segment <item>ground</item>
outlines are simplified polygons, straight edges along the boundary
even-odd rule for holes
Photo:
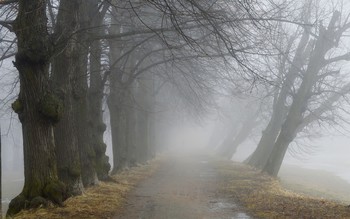
[[[305,194],[295,193],[291,189],[286,189],[279,179],[273,178],[242,164],[223,160],[205,153],[199,154],[183,154],[168,153],[149,163],[123,172],[113,177],[115,181],[101,184],[85,191],[84,195],[68,199],[63,207],[56,207],[52,206],[47,209],[42,208],[28,211],[23,211],[15,218],[82,218],[149,219],[175,219],[179,218],[186,219],[268,218],[350,218],[350,209],[347,204],[314,197]],[[330,180],[333,175],[326,175]]]
[[[220,219],[243,218],[251,218],[243,212],[233,199],[223,193],[219,193],[220,178],[217,171],[213,169],[212,165],[207,156],[204,155],[188,156],[184,155],[173,155],[167,157],[167,162],[164,163],[154,176],[141,183],[128,197],[126,206],[120,214],[114,217],[116,219],[136,219],[140,218],[145,219]]]

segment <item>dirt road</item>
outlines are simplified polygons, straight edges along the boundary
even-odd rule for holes
[[[233,202],[232,198],[226,197],[218,191],[219,180],[215,171],[210,165],[206,156],[202,155],[191,156],[185,155],[172,155],[167,159],[156,174],[143,182],[131,192],[127,199],[127,203],[122,213],[115,217],[115,219],[221,219],[242,218],[246,219],[250,217],[241,211],[237,205]]]

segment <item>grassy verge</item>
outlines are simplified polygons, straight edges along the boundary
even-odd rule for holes
[[[350,208],[339,202],[313,197],[303,194],[299,194],[283,188],[278,180],[261,173],[245,165],[237,163],[233,163],[228,161],[215,160],[213,162],[214,166],[222,178],[222,183],[220,186],[223,192],[228,193],[250,214],[254,217],[261,218],[318,218],[350,218]]]
[[[308,195],[314,196],[330,200],[334,200],[342,202],[346,205],[350,205],[350,184],[346,181],[338,176],[330,172],[322,170],[317,170],[307,169],[292,165],[285,165],[281,168],[279,176],[282,186],[291,190]]]
[[[64,202],[64,207],[59,207],[51,206],[47,208],[43,208],[27,210],[22,211],[13,218],[19,219],[41,219],[48,218],[52,219],[65,218],[111,218],[121,210],[127,194],[134,186],[142,180],[152,175],[157,169],[162,159],[159,158],[152,161],[148,164],[132,168],[131,169],[120,173],[112,177],[116,182],[102,182],[97,186],[86,189],[83,195],[70,198]]]

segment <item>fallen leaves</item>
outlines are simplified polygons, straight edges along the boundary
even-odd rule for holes
[[[64,207],[50,206],[47,208],[43,208],[27,210],[22,211],[13,218],[19,219],[44,219],[51,218],[49,219],[68,218],[112,218],[116,213],[122,209],[127,193],[141,180],[150,176],[155,172],[159,165],[161,158],[158,158],[145,165],[141,165],[122,172],[112,177],[116,182],[102,182],[97,186],[92,187],[85,190],[83,195],[70,198],[64,202]]]
[[[222,192],[229,193],[238,202],[253,216],[260,218],[317,218],[350,218],[350,208],[337,202],[308,196],[300,194],[284,189],[278,180],[260,172],[248,166],[238,163],[233,163],[228,161],[218,160],[212,160],[215,168],[223,179],[221,187]]]

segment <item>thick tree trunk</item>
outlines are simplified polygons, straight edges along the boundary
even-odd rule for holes
[[[108,103],[110,114],[111,132],[112,136],[113,154],[113,166],[112,175],[123,169],[127,166],[127,162],[128,158],[126,138],[127,138],[126,133],[126,113],[123,107],[124,99],[126,94],[120,92],[120,89],[116,88],[110,87],[110,93]]]
[[[284,115],[282,115],[283,110],[278,112],[282,114],[280,114],[274,113],[267,127],[263,132],[262,136],[256,149],[250,157],[246,161],[249,165],[253,166],[256,168],[261,169],[265,166],[268,159],[273,149],[275,141],[277,137],[284,120]]]
[[[263,171],[268,173],[269,175],[274,176],[276,177],[278,173],[280,168],[286,152],[290,143],[292,142],[296,135],[296,132],[297,128],[301,122],[302,117],[300,116],[295,118],[291,121],[286,119],[286,123],[282,126],[282,130],[276,142],[268,160],[267,161],[263,169]]]
[[[2,200],[2,166],[1,162],[2,158],[1,160],[2,150],[1,135],[1,125],[0,127],[0,200]],[[2,205],[0,205],[0,214],[2,217]]]
[[[57,163],[59,179],[65,184],[68,197],[71,196],[82,194],[83,186],[81,176],[81,169],[77,135],[74,122],[73,101],[72,78],[75,73],[77,63],[75,59],[79,53],[77,49],[77,42],[76,35],[72,34],[77,28],[77,14],[80,2],[76,0],[61,0],[57,20],[55,34],[59,36],[63,36],[61,41],[67,41],[66,45],[64,48],[55,58],[52,65],[52,79],[54,82],[54,87],[60,91],[64,104],[64,111],[61,119],[54,129],[56,149],[57,159]],[[67,40],[68,36],[73,36]]]
[[[335,30],[335,25],[340,16],[340,12],[335,12],[331,20],[327,29],[321,28],[320,34],[316,42],[315,46],[302,82],[294,98],[286,119],[283,125],[280,133],[277,139],[272,152],[263,170],[273,176],[277,176],[285,154],[289,145],[293,140],[297,134],[298,127],[303,123],[303,115],[307,108],[308,101],[311,96],[312,89],[317,80],[319,71],[325,66],[325,61],[324,57],[328,50],[332,48],[336,39]]]
[[[110,168],[109,159],[106,155],[106,149],[107,147],[103,140],[103,136],[106,129],[106,126],[103,121],[103,117],[102,106],[103,97],[104,85],[102,81],[101,70],[101,56],[102,52],[101,45],[100,41],[96,41],[91,44],[90,61],[90,70],[91,68],[90,77],[89,100],[90,107],[89,110],[90,118],[91,138],[95,154],[96,171],[99,180],[109,180],[109,172]]]
[[[269,158],[274,146],[274,144],[283,124],[287,111],[285,104],[286,100],[295,81],[301,68],[305,63],[306,59],[305,56],[308,56],[312,48],[312,43],[309,43],[309,32],[305,30],[298,45],[295,55],[290,68],[282,85],[281,89],[279,93],[275,98],[272,115],[267,128],[263,131],[262,136],[256,149],[253,153],[245,162],[254,167],[261,169],[265,166]],[[280,74],[283,75],[284,74],[283,70],[287,59],[284,59],[280,67]]]
[[[89,125],[89,116],[88,87],[88,73],[87,69],[88,63],[88,56],[89,48],[88,37],[86,32],[81,32],[77,34],[78,50],[79,54],[76,58],[77,66],[73,80],[74,81],[73,88],[74,103],[73,108],[78,140],[79,149],[83,183],[85,187],[96,185],[98,182],[97,174],[95,168],[95,161],[96,155],[93,147],[91,141],[91,135]],[[84,1],[80,8],[79,13],[80,27],[84,29],[90,27],[89,5]]]
[[[149,131],[149,139],[148,146],[149,144],[148,156],[148,160],[155,158],[156,154],[156,144],[155,140],[156,132],[155,125],[154,110],[153,106],[155,105],[152,105],[152,110],[149,114],[149,123],[148,127]],[[153,99],[156,97],[152,96],[152,104],[155,104],[155,102]]]
[[[110,86],[110,92],[107,103],[109,108],[110,114],[111,134],[112,138],[113,160],[113,165],[112,174],[114,174],[126,167],[127,167],[127,159],[126,132],[126,113],[125,109],[126,105],[125,103],[126,99],[127,91],[122,83],[123,72],[122,72],[120,63],[118,63],[119,59],[122,54],[122,50],[123,46],[119,42],[114,40],[110,40],[109,43],[110,51],[109,55],[110,67],[111,74],[109,78]],[[112,7],[111,13],[113,26],[112,24],[109,30],[110,34],[116,34],[120,33],[121,29],[118,19],[120,18],[120,14],[118,14],[116,7]]]
[[[62,107],[60,103],[53,93],[49,89],[49,62],[51,49],[47,29],[46,4],[46,0],[19,0],[18,14],[14,24],[14,30],[16,34],[18,42],[18,50],[14,64],[19,71],[20,85],[20,93],[17,101],[12,104],[13,108],[18,114],[22,124],[24,157],[24,172],[25,178],[24,187],[20,195],[13,199],[9,206],[8,215],[12,215],[27,207],[37,207],[49,200],[58,204],[62,203],[64,195],[64,185],[58,180],[53,129],[53,123],[59,120]]]
[[[127,165],[130,167],[135,166],[137,163],[137,153],[135,133],[136,133],[136,112],[137,112],[134,106],[134,102],[133,98],[129,98],[131,94],[133,96],[134,91],[135,92],[133,87],[130,87],[130,93],[128,102],[128,106],[131,106],[126,108],[126,135],[127,155]]]
[[[136,136],[137,142],[136,141],[137,158],[138,163],[145,163],[149,158],[149,139],[150,135],[149,130],[149,102],[150,88],[147,83],[148,78],[142,78],[138,80],[138,84],[136,94],[137,109],[136,124],[137,124],[136,131]]]

